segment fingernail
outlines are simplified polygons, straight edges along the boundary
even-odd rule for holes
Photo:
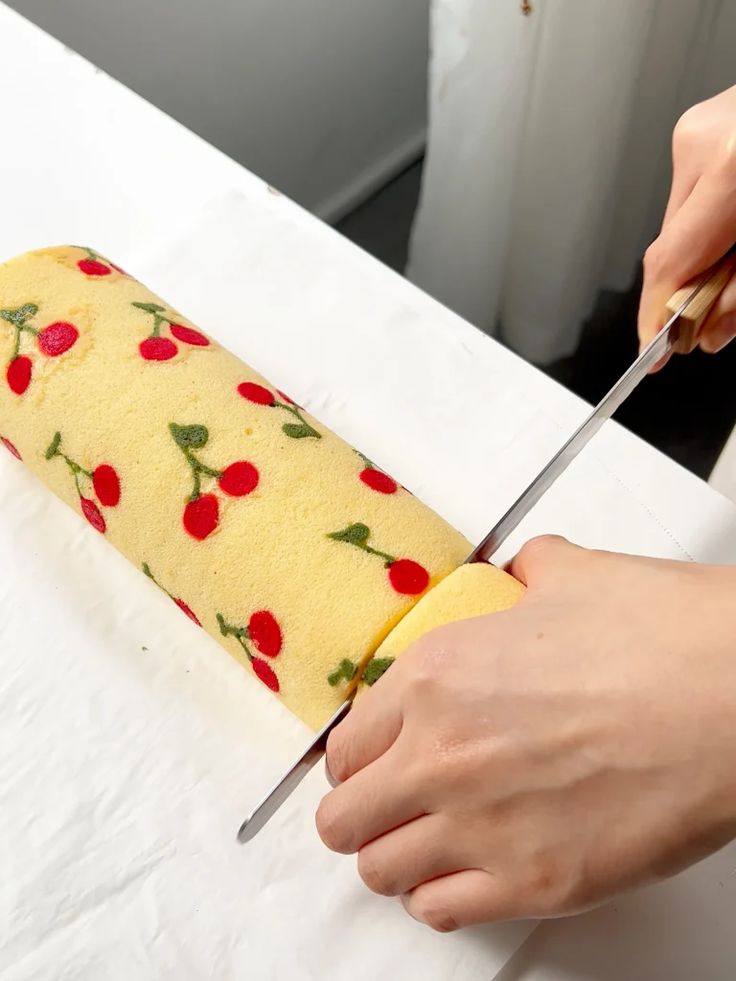
[[[339,782],[334,778],[331,772],[326,757],[324,767],[325,771],[325,775],[328,782],[333,789],[337,787]]]

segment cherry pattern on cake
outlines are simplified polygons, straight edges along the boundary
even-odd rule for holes
[[[358,682],[371,686],[385,673],[394,661],[393,657],[379,658],[374,656],[367,664]],[[359,669],[357,664],[349,659],[345,658],[340,663],[336,669],[326,677],[330,686],[335,687],[343,683],[348,683],[353,681],[357,674]]]
[[[399,558],[374,548],[368,544],[371,534],[369,527],[363,523],[355,523],[339,531],[329,533],[327,537],[335,541],[347,543],[383,560],[384,568],[388,570],[388,580],[395,591],[403,595],[417,596],[424,592],[429,584],[429,575],[426,569],[414,560],[407,558]]]
[[[150,333],[139,345],[139,353],[144,360],[154,362],[163,362],[171,360],[178,354],[179,348],[172,338],[191,347],[207,347],[211,344],[210,339],[198,330],[177,322],[166,314],[166,308],[156,303],[142,302],[133,302],[132,306],[152,316],[152,328]],[[165,325],[172,337],[162,335]]]
[[[188,463],[192,479],[191,492],[186,499],[182,521],[187,534],[200,542],[216,531],[220,521],[220,505],[223,495],[240,498],[251,494],[261,481],[258,469],[247,460],[237,460],[218,470],[199,458],[198,453],[208,445],[210,434],[206,426],[169,424],[170,433]],[[14,330],[14,347],[6,368],[6,383],[15,394],[22,395],[32,382],[37,357],[60,358],[74,347],[81,334],[75,325],[64,320],[38,325],[39,305],[29,302],[12,309],[0,309],[0,318]],[[103,509],[117,507],[121,499],[121,481],[113,465],[105,462],[88,471],[62,449],[62,432],[56,432],[45,453],[46,460],[63,459],[74,482],[82,515],[102,535],[108,530]],[[216,614],[221,636],[235,638],[251,664],[258,679],[276,694],[281,687],[272,663],[282,653],[283,637],[280,625],[270,610],[260,609],[251,614],[245,625],[226,621],[221,613]],[[210,339],[194,328],[176,321],[174,312],[155,302],[132,302],[132,306],[150,318],[151,330],[137,348],[142,359],[159,363],[175,358],[181,346],[210,347]],[[428,588],[431,579],[426,569],[413,559],[395,556],[371,545],[372,530],[360,521],[326,536],[334,541],[346,543],[382,561],[391,588],[401,596],[418,597]],[[282,432],[291,439],[322,439],[322,434],[304,418],[303,409],[283,391],[247,380],[236,387],[240,397],[254,405],[279,410],[287,420],[281,423]],[[327,677],[328,685],[374,684],[393,662],[393,658],[371,658],[362,670],[359,663],[345,657]],[[361,453],[355,450],[363,464],[357,477],[370,491],[388,496],[397,494],[401,485]],[[76,266],[87,278],[103,280],[115,273],[128,274],[95,251],[85,248]],[[194,624],[203,625],[191,607],[159,582],[146,561],[142,566],[143,571]],[[19,460],[22,456],[8,437],[0,436],[4,448]]]
[[[93,250],[87,247],[79,247],[86,255],[77,262],[77,268],[87,276],[96,278],[109,276],[115,271],[127,275],[122,269]]]
[[[0,442],[12,456],[14,456],[17,460],[22,461],[22,457],[20,453],[16,447],[11,441],[11,440],[4,436],[0,436]]]
[[[274,659],[280,654],[283,644],[283,638],[280,626],[273,614],[267,610],[259,610],[251,614],[247,626],[236,625],[227,622],[221,612],[215,615],[223,637],[233,636],[241,647],[252,666],[255,674],[270,690],[276,693],[280,691],[279,681],[275,671],[264,658]]]
[[[361,678],[361,682],[371,687],[383,675],[394,662],[394,657],[373,657],[368,663],[365,668]]]
[[[363,454],[356,450],[356,452],[365,465],[359,474],[359,479],[368,487],[373,491],[387,495],[395,494],[398,490],[399,486],[395,480],[379,468]]]
[[[45,452],[45,460],[50,461],[58,457],[65,462],[73,478],[80,502],[80,509],[87,520],[99,533],[103,534],[107,531],[106,521],[99,507],[112,508],[118,507],[121,496],[120,480],[115,468],[106,463],[100,464],[92,472],[85,469],[62,450],[62,433],[57,431]],[[82,481],[91,485],[91,490],[85,493],[82,487]]]
[[[148,563],[144,562],[142,566],[143,573],[170,598],[175,605],[195,624],[200,627],[202,626],[200,621],[189,605],[180,598],[175,596],[166,589],[154,576]]]
[[[307,438],[322,439],[321,434],[305,420],[301,413],[300,407],[290,398],[278,390],[272,391],[263,385],[253,382],[243,382],[237,386],[238,394],[246,400],[254,404],[266,407],[279,409],[288,413],[295,417],[299,421],[284,423],[281,428],[285,435],[293,439],[302,439]]]
[[[330,686],[335,687],[344,682],[348,683],[353,681],[358,671],[358,664],[347,658],[343,658],[336,669],[327,676],[327,680]]]
[[[6,383],[13,393],[20,396],[26,392],[31,382],[33,373],[33,360],[28,353],[20,353],[27,336],[35,339],[37,349],[44,357],[57,358],[67,353],[76,343],[80,333],[75,325],[66,321],[56,321],[40,327],[31,322],[38,315],[39,307],[34,303],[26,303],[16,308],[0,309],[0,318],[12,326],[14,333],[14,343],[11,355],[6,367]]]
[[[258,485],[261,476],[254,464],[244,460],[234,461],[221,470],[213,468],[204,463],[195,455],[194,451],[203,449],[209,441],[209,430],[202,424],[183,425],[171,423],[169,427],[171,435],[189,465],[192,476],[192,490],[187,500],[182,518],[184,527],[190,536],[199,541],[206,539],[219,525],[219,500],[214,492],[202,493],[202,477],[208,477],[217,481],[218,488],[225,494],[232,497],[243,497],[249,495]]]

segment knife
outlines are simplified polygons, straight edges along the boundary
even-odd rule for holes
[[[689,353],[696,347],[700,329],[708,313],[734,272],[735,248],[696,280],[674,294],[665,306],[670,317],[657,334],[572,435],[531,482],[503,516],[468,556],[464,563],[489,561],[532,508],[656,364],[670,352]],[[267,792],[240,826],[237,837],[240,843],[250,841],[275,813],[324,754],[329,734],[346,716],[352,704],[352,694],[327,722],[284,776]]]

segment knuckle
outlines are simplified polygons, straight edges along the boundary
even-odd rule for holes
[[[675,153],[678,153],[691,145],[693,140],[694,133],[699,126],[701,114],[701,104],[697,104],[686,110],[678,119],[674,128],[672,142]]]
[[[539,856],[532,863],[524,890],[523,907],[528,910],[530,915],[552,915],[564,912],[569,905],[571,896],[570,884],[562,873],[559,864],[554,858],[547,856]]]
[[[316,824],[318,833],[322,841],[330,850],[344,854],[349,854],[352,850],[348,823],[334,802],[332,794],[328,794],[321,802],[318,808],[316,816]]]
[[[457,917],[449,905],[440,901],[430,898],[417,897],[413,905],[413,910],[415,917],[423,922],[433,930],[440,933],[447,933],[457,930],[459,925]]]
[[[418,782],[424,793],[441,784],[447,794],[458,793],[467,788],[485,772],[494,770],[493,751],[486,745],[481,753],[478,747],[477,734],[470,731],[462,722],[443,725],[440,721],[427,736],[425,746],[431,750],[426,759],[417,760],[413,770],[407,766],[407,781]]]
[[[643,259],[644,278],[646,282],[658,282],[670,278],[671,262],[671,258],[668,250],[663,243],[661,237],[654,240],[648,247],[645,252]]]
[[[434,688],[442,680],[446,665],[451,655],[449,648],[442,640],[443,633],[441,628],[432,631],[419,641],[414,651],[412,670],[409,676],[411,686],[416,689]]]
[[[533,537],[523,545],[519,555],[523,561],[535,561],[547,559],[564,541],[561,537],[549,534]]]
[[[365,885],[374,893],[385,896],[397,896],[398,892],[394,879],[378,859],[373,848],[367,847],[360,850],[358,857],[358,872]]]

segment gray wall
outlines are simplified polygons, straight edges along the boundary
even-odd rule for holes
[[[338,217],[419,152],[424,137],[428,0],[7,0],[12,7],[304,205],[330,219]],[[141,153],[156,152],[152,147],[141,147]]]

